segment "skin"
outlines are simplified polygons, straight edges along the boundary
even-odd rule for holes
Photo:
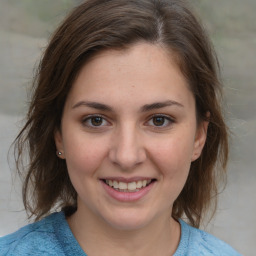
[[[65,104],[62,120],[61,131],[56,131],[55,140],[57,149],[62,152],[61,158],[66,160],[71,181],[78,194],[78,210],[68,220],[71,229],[82,248],[90,255],[172,255],[177,248],[180,238],[180,224],[171,217],[173,203],[180,193],[186,181],[192,161],[199,157],[205,143],[208,123],[204,122],[197,124],[196,117],[195,99],[185,79],[175,62],[173,57],[161,46],[144,43],[139,43],[125,50],[108,50],[97,55],[84,66],[72,87]],[[124,178],[145,177],[156,180],[147,194],[138,200],[130,202],[121,202],[111,197],[103,187],[101,179],[106,177],[120,177]],[[87,102],[94,102],[106,105],[110,109],[104,109]],[[101,115],[98,119],[91,119],[91,115]],[[165,103],[157,107],[152,103]],[[152,118],[156,114],[160,119]]]

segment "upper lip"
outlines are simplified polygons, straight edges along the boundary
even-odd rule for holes
[[[136,177],[132,177],[128,178],[124,177],[108,177],[100,178],[100,180],[114,180],[119,182],[123,182],[127,183],[140,181],[147,180],[155,180],[157,179],[150,177],[146,177],[138,176]]]

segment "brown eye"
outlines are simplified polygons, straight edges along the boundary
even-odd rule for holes
[[[94,126],[98,126],[102,125],[103,121],[103,118],[98,116],[96,117],[92,117],[91,120],[91,124]]]
[[[99,128],[107,126],[111,125],[110,124],[105,118],[99,115],[91,115],[87,116],[84,120],[82,120],[83,125],[90,128]]]
[[[168,115],[164,115],[158,114],[153,116],[147,121],[146,125],[156,128],[167,128],[172,126],[175,122],[173,118]]]
[[[153,117],[152,120],[154,125],[157,126],[163,126],[165,124],[166,118],[161,116],[156,116],[158,117]]]

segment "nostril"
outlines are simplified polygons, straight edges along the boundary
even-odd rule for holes
[[[117,165],[123,169],[124,170],[129,170],[140,164],[144,162],[146,158],[146,153],[144,149],[143,145],[140,144],[140,140],[136,139],[136,136],[134,136],[134,131],[132,135],[130,134],[132,129],[131,129],[124,134],[121,134],[124,136],[118,136],[114,138],[111,147],[109,151],[109,158],[113,164]]]

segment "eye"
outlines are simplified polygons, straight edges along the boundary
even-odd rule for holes
[[[147,123],[147,125],[161,128],[162,127],[166,127],[171,126],[174,122],[174,121],[171,117],[164,115],[155,115],[151,117]]]
[[[83,124],[84,125],[88,127],[95,128],[104,126],[108,126],[109,124],[109,122],[103,117],[99,115],[91,115],[86,117],[85,117],[82,122]]]

